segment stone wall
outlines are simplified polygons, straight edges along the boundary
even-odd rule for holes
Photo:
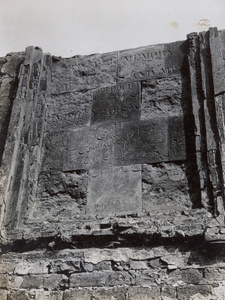
[[[0,114],[0,209],[1,215],[0,300],[41,299],[57,300],[80,299],[162,299],[225,299],[225,282],[224,245],[225,235],[224,212],[224,162],[225,136],[224,132],[225,52],[225,32],[212,28],[207,32],[189,35],[185,41],[89,56],[76,56],[66,59],[45,54],[39,47],[28,47],[25,52],[12,53],[1,59]]]

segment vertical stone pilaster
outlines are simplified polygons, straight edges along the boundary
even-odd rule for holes
[[[31,201],[35,194],[38,176],[38,169],[40,165],[42,144],[45,120],[46,113],[47,109],[46,100],[48,93],[48,83],[50,79],[51,59],[50,55],[45,55],[40,48],[27,47],[24,61],[20,68],[19,79],[19,84],[16,97],[14,101],[9,127],[5,153],[3,157],[3,170],[5,178],[4,203],[4,207],[1,218],[3,225],[10,229],[14,227],[18,222],[18,218],[22,210],[26,208],[27,201]]]

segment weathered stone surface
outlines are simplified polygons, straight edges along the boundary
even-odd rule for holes
[[[92,96],[91,92],[71,92],[69,93],[52,95],[52,96],[49,100],[50,109],[47,121],[47,126],[49,131],[56,131],[60,128],[62,129],[73,128],[76,126],[86,126],[90,125],[91,115]]]
[[[96,215],[101,216],[119,215],[123,215],[142,212],[141,185],[141,165],[131,165],[133,166],[116,167],[98,170],[89,170],[88,194],[87,201],[87,207],[86,211],[87,215],[96,216]]]
[[[66,291],[63,294],[63,300],[75,300],[73,299],[82,300],[91,300],[91,292],[89,290],[81,289],[83,290],[75,289],[70,289]]]
[[[134,300],[138,299],[143,300],[148,299],[155,300],[159,299],[160,295],[160,291],[158,287],[142,288],[144,287],[137,287],[133,286],[135,287],[129,287],[128,290],[128,295],[129,299]]]
[[[81,91],[87,91],[88,89],[92,89],[102,87],[113,84],[115,84],[116,80],[117,70],[116,63],[117,65],[117,52],[105,54],[97,54],[86,56],[78,56],[73,58],[65,59],[67,60],[61,59],[55,61],[53,65],[51,89],[53,94],[62,94],[70,92]]]
[[[195,295],[198,297],[198,295],[204,296],[205,297],[211,294],[211,287],[208,285],[196,285],[198,286],[192,285],[188,285],[190,286],[178,287],[177,290],[177,299],[181,300],[185,300],[189,299]]]
[[[69,132],[67,138],[67,150],[64,156],[64,171],[69,171],[83,169],[88,169],[112,166],[128,165],[140,163],[152,163],[166,161],[184,160],[186,156],[185,149],[185,141],[182,122],[182,117],[174,117],[170,119],[166,118],[158,118],[147,121],[134,122],[130,122],[114,125],[105,125],[80,128]]]
[[[81,287],[90,287],[95,286],[93,287],[105,286],[107,278],[107,274],[104,272],[91,272],[93,273],[88,273],[72,274],[70,277],[69,282],[69,286],[70,288]]]
[[[131,50],[127,50],[119,52],[118,63],[118,77],[120,81],[125,80],[142,80],[150,78],[155,78],[166,77],[172,74],[180,73],[180,66],[182,65],[183,57],[182,53],[180,51],[176,51],[182,44],[178,42],[173,44],[163,45],[159,45],[136,49],[135,51]]]
[[[16,291],[11,291],[8,296],[8,300],[31,300],[32,298],[34,299],[36,298],[32,297],[31,293],[28,292],[30,291],[22,290],[14,290]]]
[[[74,260],[68,260],[68,258],[65,262],[65,260],[55,260],[50,263],[49,268],[51,273],[57,273],[68,274],[76,272],[80,272],[81,270],[81,262],[78,260],[72,261]]]
[[[147,211],[159,211],[161,210],[170,211],[185,210],[183,209],[192,206],[188,192],[187,179],[185,175],[185,165],[178,163],[163,163],[154,165],[148,164],[142,164],[142,186],[143,208]]]
[[[225,123],[224,112],[225,32],[210,28],[209,32],[189,35],[186,41],[103,54],[80,56],[64,59],[44,54],[39,47],[28,47],[24,53],[14,53],[0,59],[0,240],[1,244],[0,263],[0,297],[4,300],[61,300],[84,299],[88,300],[113,299],[207,300],[224,299],[225,273],[224,253],[225,197]]]
[[[92,294],[94,298],[94,299],[99,300],[106,300],[110,299],[121,300],[125,300],[127,299],[126,294],[126,290],[125,288],[121,288],[118,287],[114,288],[100,288],[94,291]]]
[[[96,91],[93,95],[92,113],[91,124],[113,121],[117,122],[122,121],[126,121],[139,120],[141,112],[140,105],[141,87],[139,82],[129,82],[127,83],[121,84],[107,88],[103,88]]]
[[[5,300],[7,300],[8,291],[6,290],[0,290],[0,299]]]
[[[63,292],[61,291],[51,291],[50,294],[50,300],[63,300]]]
[[[161,116],[166,116],[183,115],[182,104],[181,105],[182,87],[181,76],[174,77],[170,77],[166,78],[143,81],[142,86],[142,99],[141,116],[141,120],[145,120]]]
[[[95,127],[97,126],[89,127],[85,127],[74,130],[69,132],[67,138],[67,146],[68,152],[65,153],[63,170],[66,171],[84,169],[98,168],[113,165],[114,163],[114,142],[115,130],[114,125],[106,125],[108,126]]]
[[[203,276],[201,272],[195,269],[186,269],[188,270],[183,270],[182,273],[182,279],[185,283],[196,284],[196,285],[200,283],[200,282],[203,278]]]

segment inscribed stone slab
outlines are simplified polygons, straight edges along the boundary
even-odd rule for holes
[[[131,214],[141,212],[142,208],[142,201],[141,178],[141,165],[132,165],[128,166],[113,167],[99,170],[89,170],[88,194],[87,201],[87,215],[96,216],[122,215],[127,214]]]
[[[102,88],[95,92],[94,92],[93,96],[92,113],[91,124],[93,124],[105,121],[127,121],[136,120],[140,119],[140,83],[136,82],[131,82],[129,83],[121,84],[110,87]]]

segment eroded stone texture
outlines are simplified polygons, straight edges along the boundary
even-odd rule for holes
[[[140,106],[141,86],[139,82],[130,82],[121,84],[107,88],[102,88],[93,93],[92,115],[91,124],[99,123],[106,121],[115,121],[117,122],[122,121],[139,120],[141,111]]]
[[[46,54],[38,47],[28,47],[25,52],[10,54],[0,60],[0,190],[1,226],[0,235],[2,246],[0,257],[0,300],[27,300],[118,299],[135,300],[224,299],[225,273],[224,257],[225,225],[224,218],[225,154],[224,111],[225,33],[214,28],[202,33],[189,35],[186,41],[102,54],[75,57],[64,59]]]
[[[119,52],[118,61],[118,77],[120,81],[129,79],[130,80],[144,80],[150,78],[166,77],[172,74],[180,73],[180,68],[182,64],[183,58],[183,54],[179,48],[183,42],[178,42],[169,44],[152,46],[141,48],[134,50],[127,50]]]
[[[191,202],[188,193],[187,179],[185,175],[185,166],[181,164],[166,163],[163,163],[154,165],[144,164],[142,167],[142,180],[143,206],[144,210],[151,212],[156,211],[161,211],[162,209],[167,212],[180,210],[181,211],[187,208],[191,207]]]
[[[140,213],[142,210],[141,187],[141,165],[132,165],[130,166],[108,168],[100,170],[89,170],[88,196],[87,201],[87,215],[96,216],[108,216],[116,214],[117,215],[123,215],[136,213]]]
[[[181,100],[182,91],[182,87],[181,76],[173,76],[175,77],[170,77],[158,79],[143,81],[142,86],[142,100],[141,119],[144,120],[150,119],[154,117],[170,115],[169,116],[179,115],[178,116],[183,114]]]

